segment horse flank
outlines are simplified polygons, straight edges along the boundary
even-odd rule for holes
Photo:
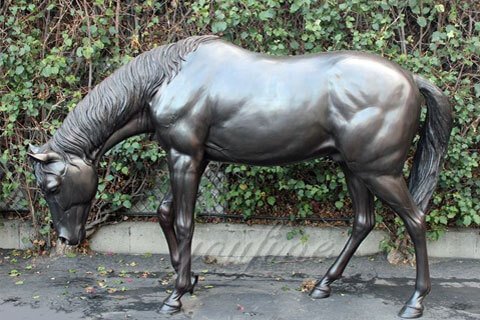
[[[125,65],[120,68],[100,83],[80,101],[78,105],[68,114],[62,125],[56,132],[48,143],[50,149],[62,155],[65,159],[69,159],[69,154],[73,154],[85,159],[97,149],[117,130],[124,125],[133,116],[145,107],[162,83],[171,81],[180,70],[182,63],[188,54],[195,51],[201,43],[218,39],[217,36],[208,35],[206,36],[195,36],[170,44],[161,46],[141,54]]]

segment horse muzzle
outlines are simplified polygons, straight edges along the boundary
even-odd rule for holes
[[[58,237],[60,241],[62,244],[71,245],[76,245],[80,244],[85,238],[86,234],[84,227],[75,232],[70,232],[66,229],[64,228],[60,228]]]
[[[78,245],[85,239],[86,235],[85,227],[86,219],[88,216],[89,205],[85,206],[79,205],[81,206],[75,206],[66,211],[62,213],[62,219],[55,224],[58,235],[59,240],[63,243],[67,245]]]

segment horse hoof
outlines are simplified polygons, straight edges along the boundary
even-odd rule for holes
[[[194,292],[195,285],[197,284],[199,276],[194,274],[192,274],[191,279],[191,287],[189,291],[190,294],[192,295]]]
[[[331,288],[328,286],[324,286],[320,287],[315,287],[310,293],[311,298],[316,299],[323,299],[329,297],[331,293]]]
[[[181,308],[181,305],[176,306],[172,306],[165,303],[164,302],[160,310],[160,312],[163,314],[169,314],[171,315],[180,312]]]
[[[412,319],[421,317],[423,314],[423,308],[417,308],[411,307],[406,305],[406,306],[403,307],[399,313],[399,315],[401,318],[408,319]]]

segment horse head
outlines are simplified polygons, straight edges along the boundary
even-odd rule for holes
[[[53,151],[46,144],[40,147],[30,146],[30,151],[29,156],[33,160],[35,175],[37,183],[43,194],[50,210],[54,226],[61,241],[69,245],[78,245],[86,236],[85,226],[91,204],[96,192],[98,181],[97,173],[94,166],[78,156],[70,154],[67,157]]]

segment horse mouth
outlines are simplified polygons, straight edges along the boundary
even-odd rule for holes
[[[58,238],[61,244],[73,246],[79,245],[85,238],[86,234],[83,228],[79,228],[77,232],[75,232],[71,233],[64,229],[61,229],[59,233]]]
[[[73,241],[65,237],[60,235],[58,238],[59,239],[61,244],[68,245],[77,245],[78,243],[78,241]]]

